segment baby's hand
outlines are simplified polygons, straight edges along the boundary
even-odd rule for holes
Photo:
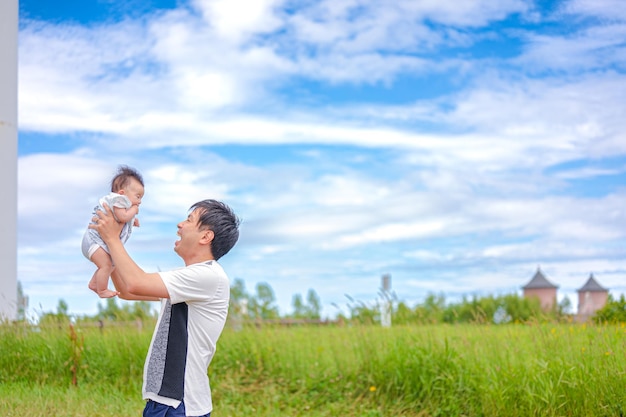
[[[136,227],[140,227],[140,223],[138,218],[135,217],[134,219],[133,226]]]

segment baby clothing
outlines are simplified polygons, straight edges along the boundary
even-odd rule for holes
[[[82,251],[84,256],[88,259],[90,259],[97,249],[101,247],[109,254],[108,248],[96,230],[88,228],[83,236],[82,245]],[[97,216],[96,212],[99,210],[105,212],[104,204],[108,205],[111,210],[115,207],[128,209],[133,205],[127,196],[112,192],[98,200],[99,204],[93,209],[92,217]],[[134,218],[124,224],[120,234],[120,240],[124,243],[128,240],[132,232]],[[115,214],[113,210],[113,215],[115,218]]]

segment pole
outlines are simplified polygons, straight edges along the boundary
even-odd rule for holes
[[[17,319],[17,300],[17,89],[18,25],[18,0],[0,0],[0,179],[5,203],[0,205],[0,321]]]
[[[391,296],[390,292],[391,288],[391,274],[384,274],[382,278],[381,292],[383,297],[381,305],[381,323],[382,327],[391,327]]]

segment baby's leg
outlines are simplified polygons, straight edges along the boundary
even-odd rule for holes
[[[108,283],[113,267],[111,259],[108,253],[103,248],[98,248],[91,257],[92,262],[97,266],[97,268],[89,284],[89,288],[97,293],[102,298],[110,298],[116,296],[117,292],[108,289]]]

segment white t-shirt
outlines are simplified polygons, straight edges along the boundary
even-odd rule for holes
[[[170,298],[161,300],[161,309],[144,368],[143,398],[176,407],[184,400],[187,416],[202,416],[212,411],[211,393],[207,371],[216,349],[216,344],[225,324],[229,307],[230,287],[228,277],[220,265],[215,261],[207,261],[171,271],[159,273],[168,291]]]

